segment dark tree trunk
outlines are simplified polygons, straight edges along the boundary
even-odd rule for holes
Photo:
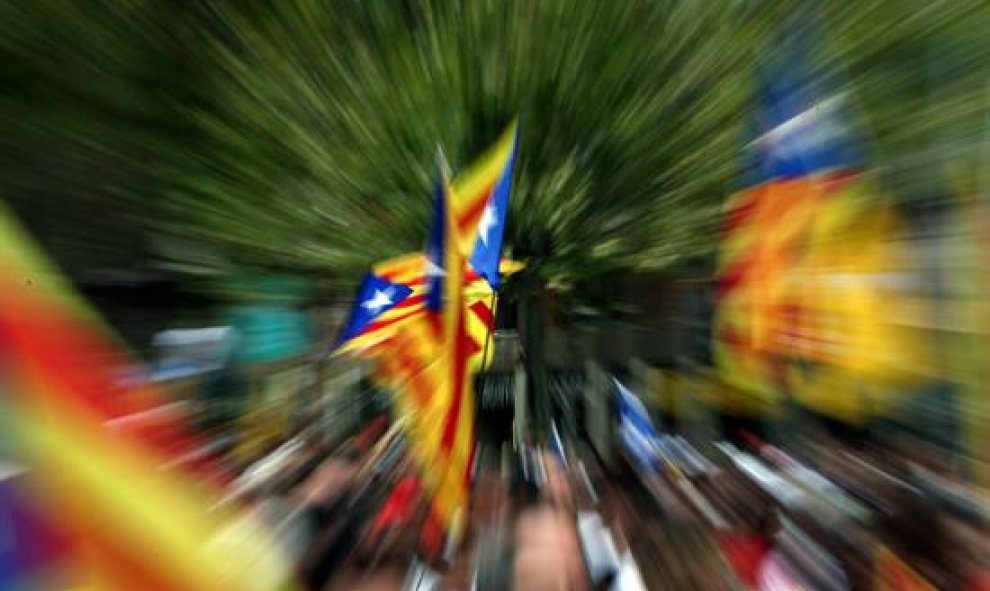
[[[532,431],[539,441],[543,440],[549,431],[550,413],[550,400],[548,390],[544,348],[546,313],[546,294],[545,287],[538,277],[527,277],[527,285],[523,296],[521,310],[522,317],[524,351],[526,362],[527,389]]]

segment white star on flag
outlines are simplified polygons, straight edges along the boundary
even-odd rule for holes
[[[374,314],[378,312],[383,308],[393,303],[392,299],[393,291],[391,288],[384,291],[376,289],[374,296],[360,305]]]
[[[483,244],[487,246],[488,244],[489,234],[492,228],[496,226],[498,222],[497,216],[498,212],[497,208],[490,202],[486,207],[479,222],[479,236]]]
[[[429,276],[445,276],[446,274],[445,270],[439,266],[432,260],[428,258],[426,262],[425,269],[425,274]]]

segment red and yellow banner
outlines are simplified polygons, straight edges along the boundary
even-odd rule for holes
[[[25,463],[34,501],[71,542],[72,580],[82,587],[109,589],[160,589],[165,590],[266,589],[286,584],[290,577],[287,562],[281,558],[263,531],[253,528],[251,536],[223,536],[223,532],[233,524],[245,524],[237,513],[209,510],[221,494],[202,474],[168,461],[201,445],[179,419],[167,431],[146,432],[128,427],[143,413],[162,413],[165,401],[153,388],[126,386],[121,378],[132,362],[124,349],[64,279],[44,259],[5,210],[0,206],[0,364],[9,410],[15,415],[13,439],[19,459]]]
[[[719,368],[726,382],[753,397],[771,401],[785,392],[793,399],[820,412],[855,424],[889,410],[906,388],[934,372],[924,334],[915,326],[925,324],[924,309],[910,293],[914,276],[904,244],[899,218],[888,200],[876,196],[864,175],[847,172],[809,175],[795,179],[774,181],[743,192],[733,199],[725,226],[720,263],[714,346]]]
[[[339,353],[349,352],[365,355],[375,356],[391,346],[390,341],[399,329],[421,316],[426,306],[426,257],[421,253],[413,253],[378,263],[372,269],[373,273],[389,281],[406,285],[412,289],[410,296],[382,314],[359,334],[340,347]],[[463,269],[464,292],[468,310],[467,329],[472,338],[483,347],[493,329],[497,298],[488,283],[469,267]],[[522,264],[504,258],[500,265],[502,275],[509,275],[521,269]]]
[[[781,376],[779,363],[780,339],[787,329],[788,310],[785,297],[788,273],[798,259],[816,211],[828,196],[820,176],[810,175],[790,180],[772,181],[741,191],[730,200],[723,229],[718,271],[714,350],[717,363],[726,382],[756,395],[771,397],[778,392]]]

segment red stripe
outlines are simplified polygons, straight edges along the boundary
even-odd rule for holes
[[[377,321],[369,324],[359,333],[358,337],[362,337],[387,328],[397,323],[408,319],[422,312],[422,309],[416,308],[400,316],[394,317],[387,320]]]
[[[63,393],[91,413],[100,421],[127,414],[132,410],[123,405],[103,360],[116,358],[105,344],[88,333],[92,328],[79,325],[74,319],[63,318],[61,312],[50,306],[32,305],[23,299],[15,303],[14,308],[1,311],[0,321],[7,326],[6,332],[11,342],[11,353],[14,358],[13,370],[32,367],[42,379],[55,382]],[[41,395],[51,393],[42,390]]]
[[[490,199],[492,191],[497,181],[497,179],[490,182],[481,193],[482,197],[475,197],[469,209],[458,216],[458,228],[463,231],[471,229],[471,226],[477,222],[488,203]]]
[[[740,332],[730,328],[725,328],[718,333],[718,340],[725,345],[735,348],[742,348],[747,345],[748,341]]]
[[[396,277],[410,272],[416,268],[417,266],[421,268],[424,264],[426,258],[421,256],[411,260],[391,270],[376,273],[378,276],[390,281],[394,282]]]
[[[428,281],[428,277],[424,274],[423,274],[403,283],[403,285],[413,288],[425,285]],[[482,277],[475,271],[469,268],[464,270],[464,276],[463,284],[466,285]]]
[[[437,514],[437,510],[435,506],[431,506],[427,519],[425,521],[420,539],[425,554],[430,557],[434,557],[440,554],[443,538],[443,528],[439,521]]]
[[[748,277],[749,273],[755,266],[755,260],[753,256],[749,255],[736,261],[726,270],[719,275],[716,293],[716,299],[720,301],[725,298],[727,294],[733,291]]]
[[[439,343],[443,338],[443,331],[442,314],[427,309],[426,314],[426,320],[432,337]]]
[[[765,206],[761,208],[759,220],[759,230],[764,233],[777,231],[779,227],[795,210],[800,211],[800,206],[814,200],[818,192],[815,185],[807,179],[800,179],[775,183],[770,190],[774,192],[763,200]]]
[[[400,375],[407,385],[412,388],[418,402],[421,406],[427,403],[432,393],[433,389],[432,384],[430,384],[424,370],[425,366],[421,361],[412,357],[409,353],[409,348],[403,347],[396,351],[394,361]]]
[[[494,320],[491,309],[488,306],[487,302],[479,301],[471,305],[470,309],[475,315],[485,326],[490,332],[493,327],[493,320]]]
[[[457,428],[463,400],[465,375],[467,360],[469,356],[468,348],[470,340],[465,332],[463,312],[459,312],[455,337],[453,368],[453,393],[451,406],[445,418],[444,430],[441,441],[441,452],[446,455],[450,454],[457,432]]]
[[[468,358],[472,357],[483,350],[482,348],[482,344],[480,344],[472,338],[467,334],[465,334],[465,338],[467,342],[465,347],[465,351]]]
[[[125,368],[128,355],[103,335],[102,328],[69,315],[60,303],[11,283],[5,286],[4,309],[0,311],[0,324],[5,325],[15,368],[32,368],[37,376],[46,382],[46,386],[33,393],[38,396],[49,396],[51,405],[80,412],[79,419],[99,425],[108,420],[159,407],[167,401],[158,390],[150,386],[124,389],[117,382],[118,371]],[[147,433],[131,432],[123,433],[128,440],[168,457],[181,450],[190,451],[201,444],[183,421],[171,420],[167,430],[158,430],[158,436],[149,438]]]
[[[745,196],[741,198],[740,202],[735,204],[726,215],[723,225],[723,236],[727,236],[732,233],[741,226],[750,221],[757,209],[759,191],[755,190],[750,190]]]
[[[411,295],[394,306],[388,311],[399,310],[419,305],[426,301],[426,294],[420,293],[419,294]]]

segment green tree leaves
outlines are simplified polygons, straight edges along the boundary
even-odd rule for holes
[[[454,170],[469,163],[518,112],[524,120],[508,240],[548,280],[570,282],[614,271],[660,269],[715,247],[720,205],[734,185],[757,60],[778,50],[777,41],[795,19],[812,19],[820,32],[812,75],[852,97],[873,142],[874,162],[886,166],[894,189],[910,197],[933,149],[949,145],[960,160],[976,166],[990,60],[984,31],[990,30],[990,11],[974,0],[933,3],[872,0],[821,3],[543,0],[536,2],[355,1],[193,2],[177,7],[142,1],[78,3],[47,0],[5,7],[2,45],[4,92],[3,194],[56,233],[88,247],[117,235],[103,251],[120,251],[123,243],[159,244],[150,255],[224,271],[257,265],[297,269],[350,281],[371,261],[420,247],[425,234],[434,154],[439,141]],[[96,253],[66,247],[63,256],[92,258]],[[76,219],[52,222],[72,210]]]

